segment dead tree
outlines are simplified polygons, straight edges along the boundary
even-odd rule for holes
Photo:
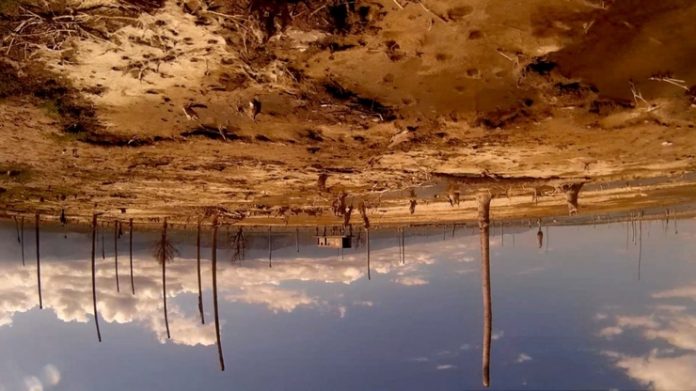
[[[120,287],[118,267],[118,242],[119,222],[115,220],[114,227],[114,264],[115,272],[116,286],[117,292],[120,292]]]
[[[134,279],[133,270],[133,220],[132,217],[129,221],[129,242],[130,274],[130,280],[131,284],[132,294],[135,295]]]
[[[217,279],[217,241],[218,219],[216,215],[213,219],[212,230],[213,228],[212,239],[212,277],[213,293],[214,315],[216,338],[219,360],[221,371],[225,371],[225,366],[223,353],[220,334],[218,302]]]
[[[96,291],[96,264],[95,260],[97,231],[97,216],[98,215],[94,214],[92,220],[92,236],[91,259],[91,266],[92,288],[93,311],[98,339],[100,343],[102,340],[99,326],[97,306]]]
[[[573,215],[577,214],[579,207],[578,202],[579,192],[585,183],[572,183],[570,184],[565,184],[560,186],[560,190],[564,192],[566,197],[567,206],[568,206],[569,215]]]
[[[167,338],[171,338],[168,320],[167,303],[166,280],[166,263],[171,262],[177,254],[177,249],[169,242],[167,235],[167,221],[165,217],[163,223],[161,239],[155,244],[154,258],[161,264],[162,272],[162,281],[164,316],[167,335]]]
[[[43,308],[42,299],[41,279],[40,256],[40,215],[38,210],[35,215],[35,225],[36,247],[36,254],[37,276],[38,293],[39,303],[39,308],[41,309]]]
[[[202,325],[206,323],[205,322],[203,304],[202,290],[201,273],[201,256],[200,252],[201,244],[201,221],[199,218],[197,226],[197,237],[196,241],[197,249],[197,268],[198,290],[198,306]]]
[[[491,291],[490,278],[490,254],[489,249],[490,239],[490,205],[492,197],[488,192],[478,194],[477,198],[478,204],[478,217],[480,232],[481,260],[481,283],[483,307],[483,319],[482,380],[484,386],[489,388],[490,382],[490,353],[491,347],[492,313]]]

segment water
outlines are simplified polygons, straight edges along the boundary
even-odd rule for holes
[[[127,231],[119,241],[119,293],[115,281],[113,234],[106,232],[105,259],[101,255],[101,243],[97,243],[95,284],[101,343],[98,339],[93,315],[90,232],[67,232],[47,227],[41,231],[41,274],[43,310],[39,310],[33,225],[26,223],[24,267],[14,224],[2,224],[0,233],[0,390],[22,390],[41,385],[44,390],[229,390],[453,390],[482,388],[482,307],[480,243],[478,229],[458,228],[453,235],[450,228],[406,228],[403,261],[396,230],[371,231],[370,280],[364,246],[343,251],[313,247],[310,233],[302,233],[298,253],[293,229],[274,233],[272,265],[269,269],[267,233],[249,234],[244,261],[232,263],[226,231],[220,230],[217,268],[220,342],[226,370],[221,371],[214,324],[210,231],[203,231],[201,255],[202,296],[205,324],[201,324],[198,302],[195,233],[172,232],[171,240],[180,253],[166,268],[168,317],[171,339],[167,338],[163,313],[161,265],[152,256],[158,232],[134,232],[134,295],[131,290]],[[546,227],[542,248],[538,248],[536,227],[505,227],[504,238],[494,223],[491,232],[492,335],[490,365],[490,387],[496,389],[643,389],[695,389],[696,382],[696,220],[670,221],[666,227],[663,221],[598,225]]]

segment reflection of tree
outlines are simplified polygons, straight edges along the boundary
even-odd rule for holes
[[[201,222],[199,218],[197,226],[197,236],[196,240],[197,252],[197,272],[198,294],[198,306],[202,324],[205,324],[204,312],[203,307],[202,291],[201,274],[201,256],[200,252],[201,244]]]
[[[163,298],[164,316],[167,335],[167,338],[171,338],[170,333],[168,319],[167,304],[166,281],[166,263],[171,262],[177,254],[177,249],[169,242],[167,235],[167,220],[164,219],[161,238],[155,245],[154,256],[161,265],[162,269],[162,280]]]
[[[132,294],[135,295],[134,279],[133,272],[133,220],[132,217],[129,221],[129,254],[130,262],[129,260],[130,266],[130,279],[132,291]]]
[[[538,248],[541,249],[543,245],[543,239],[544,235],[542,231],[541,222],[541,220],[537,220],[538,227],[537,236],[537,240]]]
[[[24,217],[21,217],[20,224],[20,230],[21,250],[22,264],[24,267],[25,263],[25,258],[24,243],[25,245],[24,236]]]
[[[490,229],[489,231],[490,219],[490,211],[491,195],[488,193],[480,193],[477,198],[478,204],[478,217],[480,232],[481,258],[481,281],[483,305],[483,336],[482,367],[483,385],[487,388],[490,384],[490,378],[489,373],[491,341],[492,319],[491,286],[490,288],[490,264],[489,243]]]
[[[39,212],[36,212],[35,217],[35,224],[36,246],[36,253],[37,275],[38,291],[39,305],[40,310],[43,308],[42,297],[41,280],[40,257],[40,232],[39,234],[40,228],[40,216]]]
[[[220,335],[219,318],[218,303],[217,280],[217,240],[218,220],[216,215],[213,220],[212,229],[213,229],[212,238],[212,277],[213,293],[214,315],[214,319],[216,336],[216,340],[218,351],[220,367],[223,372],[225,370],[225,366]]]
[[[114,227],[114,260],[115,272],[116,284],[117,292],[120,292],[119,274],[118,269],[118,244],[119,226],[119,222],[115,220]]]
[[[91,260],[91,266],[92,288],[93,310],[98,339],[101,343],[101,335],[99,325],[97,308],[96,291],[96,277],[95,272],[96,267],[95,260],[97,231],[97,216],[98,215],[94,214],[92,220],[92,237]]]
[[[560,190],[561,190],[565,193],[569,214],[570,215],[577,214],[579,206],[578,203],[579,192],[585,183],[572,183],[560,186]]]
[[[238,227],[237,232],[233,235],[232,240],[231,246],[233,250],[232,259],[232,263],[243,259],[244,257],[245,249],[246,245],[246,241],[242,227]]]

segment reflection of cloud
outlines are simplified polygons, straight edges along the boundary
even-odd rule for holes
[[[531,361],[532,359],[532,357],[524,353],[520,353],[515,361],[518,363],[522,363],[524,362]]]
[[[445,370],[457,368],[453,365],[449,364],[444,364],[442,365],[438,365],[436,366],[436,370]]]
[[[218,291],[222,300],[263,306],[274,313],[288,313],[301,308],[325,308],[329,306],[341,316],[346,316],[349,305],[371,307],[375,304],[370,301],[342,303],[316,297],[294,287],[285,286],[290,282],[303,281],[342,284],[351,284],[366,277],[367,271],[364,254],[356,251],[338,262],[334,256],[281,259],[270,269],[266,267],[267,263],[252,259],[240,264],[218,263]],[[120,277],[121,293],[116,292],[113,258],[97,259],[96,278],[98,310],[103,322],[119,324],[134,323],[147,328],[163,343],[167,341],[163,316],[161,268],[149,254],[134,253],[134,270],[136,295],[130,295],[127,254],[122,259]],[[73,260],[67,255],[79,248],[90,249],[84,242],[85,236],[77,234],[76,239],[63,240],[62,234],[48,232],[42,238],[42,246],[61,249],[60,259],[51,258],[60,251],[45,254],[41,264],[44,308],[54,313],[63,322],[93,323],[90,261],[84,258]],[[428,284],[427,275],[423,269],[437,260],[462,263],[472,261],[471,253],[478,251],[476,239],[423,243],[407,248],[407,263],[394,262],[394,247],[372,251],[372,275],[389,274],[388,279],[408,286]],[[172,343],[188,345],[212,345],[215,341],[213,324],[201,325],[195,306],[183,309],[177,297],[198,294],[197,277],[194,260],[178,258],[167,265],[167,292]],[[0,252],[0,326],[11,325],[14,315],[38,308],[35,267],[31,263],[23,268],[4,247]],[[210,261],[203,261],[201,272],[204,277],[204,288],[209,287],[211,268]]]
[[[619,335],[623,333],[623,329],[619,327],[611,326],[610,327],[606,327],[601,330],[600,331],[598,335],[605,338],[610,339],[615,336]]]
[[[416,286],[425,285],[429,284],[429,281],[421,277],[417,276],[405,276],[403,277],[397,277],[397,278],[393,280],[398,284],[406,286]]]
[[[61,377],[61,373],[53,364],[49,364],[44,367],[43,372],[43,377],[47,384],[51,386],[54,386],[60,383]]]
[[[282,312],[291,312],[300,306],[305,306],[310,307],[318,305],[318,300],[309,296],[302,292],[281,289],[275,286],[269,285],[264,286],[257,286],[252,289],[243,288],[241,293],[232,293],[225,295],[225,300],[233,302],[238,301],[251,304],[262,304],[275,313]]]
[[[504,335],[504,331],[500,330],[502,331],[495,331],[492,333],[492,337],[490,337],[494,340],[497,340],[503,337]]]
[[[43,391],[43,385],[41,381],[35,376],[27,376],[29,377],[25,377],[24,381],[25,389],[27,391]]]
[[[659,292],[653,295],[653,298],[681,298],[695,300],[696,302],[696,284],[692,285]]]
[[[629,376],[643,384],[648,385],[655,389],[662,390],[696,390],[696,355],[692,354],[675,357],[660,357],[654,352],[646,357],[633,357],[625,355],[613,354],[616,359],[616,366],[625,370]]]
[[[627,375],[645,385],[655,389],[676,390],[696,389],[696,328],[696,316],[689,315],[685,306],[661,302],[653,306],[653,313],[646,316],[631,316],[621,315],[615,316],[613,325],[600,331],[600,335],[608,338],[621,334],[626,330],[636,330],[645,340],[658,340],[668,343],[671,348],[653,349],[644,356],[629,355],[614,351],[604,352],[605,356],[609,357],[614,361],[616,366],[626,371]],[[673,299],[696,299],[696,285],[692,285],[654,293],[652,297],[663,301]]]

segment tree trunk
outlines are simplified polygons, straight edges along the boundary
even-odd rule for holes
[[[170,330],[168,320],[167,302],[166,283],[166,251],[162,251],[161,257],[162,277],[163,299],[163,303],[165,324],[167,336],[168,340],[171,338],[170,334]],[[166,218],[163,223],[162,237],[162,241],[163,247],[167,242],[167,223]]]
[[[480,232],[481,260],[481,281],[483,308],[483,321],[482,380],[484,386],[489,388],[490,382],[490,356],[491,342],[492,320],[492,308],[490,278],[490,262],[489,243],[490,231],[489,227],[490,223],[490,217],[489,217],[491,197],[489,193],[482,193],[477,196],[478,204],[478,216]]]
[[[96,247],[96,240],[97,236],[96,232],[97,226],[97,215],[94,213],[92,221],[92,237],[91,260],[91,266],[92,288],[93,310],[98,339],[99,343],[102,341],[99,324],[98,317],[97,307],[96,292],[96,277],[95,273],[96,269],[95,259]]]
[[[367,260],[367,270],[368,280],[371,280],[370,256],[370,241],[369,228],[365,228],[366,234],[366,240]]]
[[[116,284],[117,292],[120,292],[120,287],[118,267],[118,239],[119,223],[117,220],[114,224],[114,264],[115,268]]]
[[[218,303],[217,280],[217,254],[216,256],[217,248],[217,217],[215,217],[213,223],[212,250],[212,277],[213,293],[214,315],[216,337],[219,360],[221,371],[225,371],[225,366],[220,334],[219,319]]]
[[[271,226],[269,226],[268,229],[268,248],[269,252],[268,256],[269,258],[269,268],[272,268],[272,241],[271,230]]]
[[[22,217],[20,222],[20,226],[21,246],[22,265],[25,266],[25,260],[24,241],[24,217]]]
[[[129,242],[130,274],[130,280],[131,284],[132,294],[135,295],[134,279],[133,270],[133,220],[132,217],[129,221]]]
[[[197,227],[197,239],[196,243],[197,247],[197,267],[198,289],[198,305],[201,321],[202,324],[206,324],[205,323],[202,294],[201,269],[201,256],[200,252],[201,240],[201,222],[199,219]]]
[[[35,216],[35,224],[36,246],[36,253],[37,275],[38,294],[39,302],[39,308],[41,309],[43,308],[42,299],[41,278],[40,259],[40,235],[39,231],[40,217],[38,211]]]

